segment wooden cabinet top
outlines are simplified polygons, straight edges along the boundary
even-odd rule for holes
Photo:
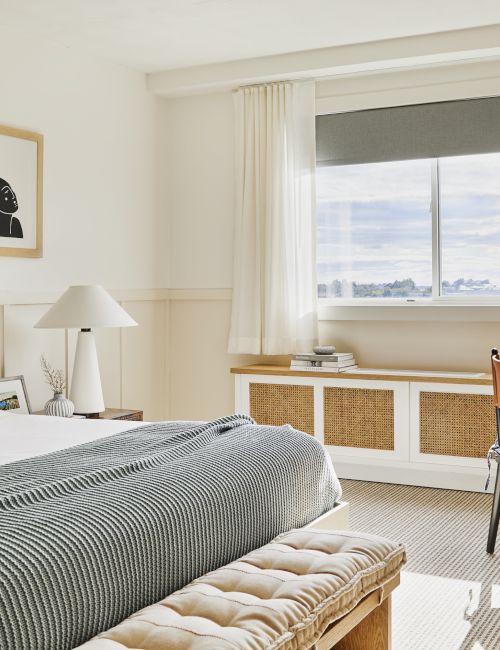
[[[322,378],[375,380],[417,382],[445,383],[449,384],[492,385],[492,378],[490,374],[482,373],[471,373],[450,371],[445,372],[431,371],[418,371],[394,370],[388,371],[372,369],[368,372],[359,371],[355,372],[343,372],[339,373],[323,371],[292,370],[287,366],[255,364],[247,366],[231,368],[231,373],[236,374],[265,375]]]

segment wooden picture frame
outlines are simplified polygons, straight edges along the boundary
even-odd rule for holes
[[[26,388],[25,380],[23,375],[0,378],[0,412],[6,413],[32,414],[31,406]]]
[[[43,135],[29,131],[0,125],[0,256],[39,258],[43,253]],[[6,210],[2,210],[5,201]]]

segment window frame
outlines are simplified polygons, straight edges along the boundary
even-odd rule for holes
[[[432,292],[430,298],[393,298],[389,299],[373,298],[323,298],[317,297],[320,313],[328,319],[339,317],[326,316],[332,313],[332,308],[359,308],[363,309],[376,307],[401,309],[405,307],[412,310],[416,307],[422,307],[426,309],[437,307],[500,307],[500,296],[488,296],[466,297],[447,295],[441,294],[441,284],[442,280],[441,273],[442,268],[441,263],[440,182],[439,158],[432,158],[431,163],[431,217],[432,239],[431,249],[432,261]]]

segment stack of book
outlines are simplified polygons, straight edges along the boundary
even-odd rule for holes
[[[310,353],[298,354],[293,357],[290,368],[291,370],[314,371],[337,372],[348,372],[357,368],[356,362],[352,353],[336,353],[330,355]]]

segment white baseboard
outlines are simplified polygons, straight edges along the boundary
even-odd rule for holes
[[[358,459],[352,460],[336,457],[332,454],[335,469],[339,479],[350,479],[448,489],[478,492],[484,492],[484,488],[487,474],[483,469],[454,466],[435,465],[419,463],[389,462],[384,463],[379,460],[376,464],[368,460],[362,461]],[[495,481],[496,462],[493,462],[490,483],[488,492],[493,492]]]

